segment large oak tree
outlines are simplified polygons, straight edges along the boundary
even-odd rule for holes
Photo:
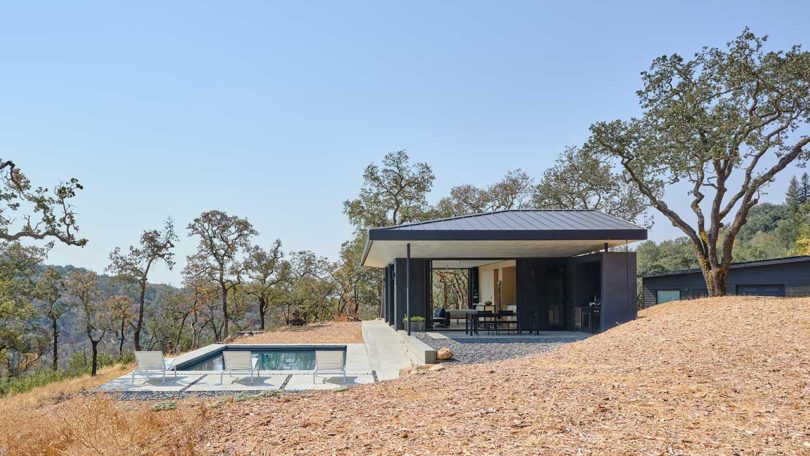
[[[267,314],[273,301],[273,297],[277,292],[276,288],[280,283],[288,278],[289,264],[283,261],[283,253],[281,247],[281,241],[277,239],[267,251],[258,245],[251,247],[246,260],[246,272],[251,281],[245,289],[246,293],[257,300],[261,330],[265,329]]]
[[[156,263],[163,261],[171,270],[174,265],[174,256],[173,249],[178,239],[175,233],[172,220],[168,218],[162,230],[152,229],[143,232],[138,246],[130,246],[127,253],[123,253],[120,248],[116,247],[109,257],[111,262],[107,270],[138,285],[138,311],[135,319],[134,338],[134,347],[137,352],[142,349],[141,338],[144,323],[145,301],[149,274]]]
[[[651,205],[685,233],[691,242],[711,296],[724,295],[736,237],[746,222],[749,212],[758,202],[762,191],[782,170],[794,163],[804,164],[808,158],[810,110],[810,54],[797,46],[785,51],[765,51],[766,37],[758,37],[747,29],[724,49],[705,48],[689,60],[677,54],[656,58],[648,71],[642,73],[643,87],[638,93],[643,114],[638,118],[595,123],[591,128],[592,135],[586,146],[588,151],[613,160],[623,169],[625,177],[647,198]],[[674,208],[666,198],[668,186],[687,183],[691,213]]]
[[[231,216],[222,211],[212,210],[203,213],[192,221],[188,226],[189,235],[199,237],[199,242],[196,253],[188,258],[187,275],[204,277],[219,285],[223,323],[221,336],[223,340],[229,337],[229,317],[228,296],[234,289],[242,283],[245,270],[244,258],[251,245],[250,241],[258,233],[247,219]]]

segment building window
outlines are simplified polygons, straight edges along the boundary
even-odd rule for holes
[[[785,297],[784,285],[736,285],[736,295],[761,296]]]
[[[656,290],[656,303],[660,304],[672,301],[681,300],[681,294],[680,290]]]

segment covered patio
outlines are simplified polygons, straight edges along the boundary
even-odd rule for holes
[[[575,331],[589,333],[602,331],[636,318],[636,253],[615,249],[647,237],[646,229],[597,211],[573,210],[509,210],[374,229],[370,229],[362,265],[384,269],[383,319],[396,329],[411,332],[423,321],[427,331],[462,331],[473,336],[492,335],[537,335],[547,331]],[[451,304],[445,299],[435,299],[434,280],[438,271],[451,271],[467,284],[464,296]]]

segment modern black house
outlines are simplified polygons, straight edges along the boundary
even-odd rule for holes
[[[726,292],[730,295],[749,295],[787,297],[810,296],[810,256],[795,256],[775,259],[735,263],[730,266]],[[675,300],[704,297],[708,295],[703,275],[699,269],[690,269],[664,273],[648,275],[642,278],[643,300],[644,307]]]
[[[433,271],[437,269],[453,269],[463,271],[468,283],[468,308],[473,309],[485,303],[495,311],[511,312],[522,330],[575,330],[601,331],[636,318],[636,258],[634,252],[608,250],[647,238],[647,230],[633,224],[596,211],[580,210],[506,210],[374,229],[370,229],[362,260],[364,267],[384,268],[383,319],[397,329],[408,329],[404,316],[424,316],[428,328],[434,328]]]

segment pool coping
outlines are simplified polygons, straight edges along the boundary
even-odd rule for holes
[[[200,371],[184,370],[183,367],[193,365],[214,357],[226,350],[242,351],[259,350],[273,348],[292,348],[303,351],[324,349],[322,350],[337,350],[348,351],[348,344],[338,344],[330,343],[320,344],[314,343],[302,344],[298,343],[278,344],[247,344],[229,343],[227,344],[212,344],[190,352],[177,356],[172,360],[171,369],[180,372],[192,373],[197,372],[217,372],[215,371]],[[284,372],[296,372],[292,370]]]

